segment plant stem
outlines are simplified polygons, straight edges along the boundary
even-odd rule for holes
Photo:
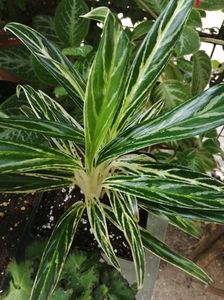
[[[215,44],[224,46],[224,41],[219,39],[207,37],[202,37],[200,38],[202,42],[212,43]]]

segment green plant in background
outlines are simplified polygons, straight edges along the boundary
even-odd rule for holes
[[[104,260],[103,263],[100,255],[96,253],[90,254],[76,249],[69,254],[65,262],[64,268],[56,288],[48,300],[66,300],[73,299],[86,300],[94,299],[98,300],[109,299],[126,299],[128,300],[135,299],[134,290],[129,286],[127,282],[116,269],[109,265]],[[33,242],[26,251],[25,261],[18,263],[11,261],[8,266],[8,271],[11,277],[9,289],[0,298],[1,299],[10,300],[19,299],[28,300],[32,289],[33,279],[35,273],[46,243],[40,242]]]
[[[95,238],[111,263],[119,270],[119,263],[110,242],[107,229],[107,219],[121,229],[130,246],[136,270],[138,288],[142,286],[144,275],[144,247],[148,250],[206,283],[210,282],[210,278],[192,262],[175,253],[164,244],[138,225],[139,207],[147,211],[165,216],[174,224],[190,234],[199,237],[200,231],[193,221],[195,220],[223,223],[224,193],[222,183],[208,176],[177,165],[163,164],[154,160],[147,155],[148,149],[157,144],[166,143],[194,137],[224,124],[224,109],[223,105],[224,85],[215,86],[158,116],[159,104],[149,108],[147,101],[150,91],[166,66],[177,44],[178,39],[191,11],[194,1],[175,0],[169,2],[139,46],[133,53],[133,45],[118,19],[105,7],[94,9],[83,17],[103,23],[103,33],[86,82],[80,73],[64,55],[42,35],[29,27],[16,23],[9,24],[5,27],[21,40],[37,60],[66,91],[79,112],[80,123],[67,112],[58,103],[41,91],[36,91],[30,86],[21,86],[18,91],[23,91],[27,102],[21,106],[25,116],[8,116],[0,118],[0,127],[38,134],[45,140],[41,146],[39,141],[17,142],[14,137],[0,140],[0,191],[13,193],[43,191],[64,187],[78,186],[84,194],[84,200],[76,202],[59,220],[46,247],[35,279],[30,298],[42,300],[52,295],[58,282],[78,224],[85,209]]]

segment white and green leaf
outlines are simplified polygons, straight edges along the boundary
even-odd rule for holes
[[[73,101],[80,107],[82,107],[84,98],[85,90],[85,83],[78,71],[74,68],[71,62],[61,53],[59,49],[52,44],[41,34],[27,26],[17,23],[10,23],[4,28],[11,32],[21,40],[30,51],[42,65],[67,91]]]
[[[0,118],[0,128],[7,128],[11,129],[29,131],[35,133],[43,134],[46,137],[51,137],[60,138],[58,139],[73,141],[78,144],[83,145],[83,132],[73,127],[66,124],[61,124],[55,121],[50,121],[42,119],[38,119],[32,118],[34,119],[23,117],[12,117],[8,118]]]
[[[188,138],[201,134],[224,124],[224,103],[223,101],[224,85],[219,85],[209,89],[200,95],[189,100],[168,112],[152,120],[148,120],[140,123],[135,126],[131,127],[125,131],[110,143],[103,149],[101,150],[98,163],[131,152],[153,145],[166,142]]]
[[[135,123],[136,115],[139,115],[149,96],[150,90],[155,83],[169,59],[172,53],[178,37],[186,20],[187,19],[192,7],[193,1],[178,0],[171,1],[166,8],[159,17],[143,41],[131,66],[128,76],[123,103],[117,122],[122,129],[129,123]]]
[[[119,263],[117,259],[113,249],[110,241],[108,232],[106,219],[104,210],[102,205],[99,200],[95,197],[87,199],[86,198],[87,203],[86,206],[87,210],[88,220],[89,220],[92,232],[93,233],[95,238],[98,242],[110,262],[115,268],[120,269]]]
[[[159,176],[153,178],[149,175],[131,176],[113,176],[105,180],[103,187],[120,192],[129,194],[141,198],[137,201],[146,205],[150,205],[150,202],[154,202],[163,205],[174,207],[184,208],[193,210],[218,211],[224,211],[224,191],[222,186],[211,186],[202,184],[198,181],[194,180],[188,182],[184,180],[170,179]]]
[[[88,80],[84,109],[85,130],[86,148],[86,160],[87,166],[91,169],[94,163],[94,159],[102,145],[108,137],[115,116],[121,103],[124,88],[125,72],[127,67],[129,55],[129,40],[118,19],[108,10],[105,19],[102,38],[91,69]],[[94,11],[91,11],[91,15],[88,14],[86,17],[94,18]]]
[[[144,278],[145,266],[145,256],[139,228],[137,223],[133,214],[133,210],[135,210],[136,206],[135,204],[133,208],[133,198],[128,195],[123,194],[114,192],[116,193],[110,193],[109,197],[110,203],[117,222],[119,225],[125,237],[129,244],[131,249],[135,267],[137,278],[138,283],[138,287],[141,288],[143,283]]]
[[[78,201],[62,216],[56,225],[44,251],[36,276],[32,290],[30,300],[39,300],[48,299],[53,292],[60,278],[61,272],[73,241],[73,240],[77,226],[82,216],[84,208],[84,202]]]
[[[12,173],[24,173],[32,171],[37,172],[41,170],[47,170],[48,172],[51,170],[58,170],[73,171],[80,168],[80,164],[76,158],[68,155],[64,153],[45,146],[41,146],[37,144],[31,145],[31,144],[15,142],[4,140],[0,140],[0,170],[1,174]]]
[[[55,176],[52,169],[51,170],[48,175],[37,171],[33,175],[32,172],[26,173],[22,175],[14,173],[10,174],[0,174],[0,192],[5,193],[30,193],[41,192],[58,189],[67,187],[74,184],[74,179],[70,171],[69,177],[67,171],[65,175],[63,173]]]

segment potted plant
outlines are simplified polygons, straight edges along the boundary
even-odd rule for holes
[[[195,136],[224,124],[223,109],[224,86],[220,85],[212,88],[155,118],[155,108],[147,108],[146,104],[150,89],[160,75],[170,56],[183,26],[192,8],[194,1],[174,0],[169,3],[142,42],[131,65],[130,61],[131,43],[118,19],[105,7],[98,8],[88,13],[83,17],[103,22],[103,34],[89,74],[87,82],[59,50],[38,32],[22,24],[12,23],[5,27],[21,40],[44,67],[66,90],[79,111],[83,112],[79,123],[55,101],[41,91],[36,91],[29,86],[20,86],[18,92],[23,91],[27,99],[27,106],[23,105],[24,117],[8,117],[0,118],[0,127],[41,134],[45,141],[41,145],[37,142],[30,142],[19,143],[12,139],[0,140],[0,191],[13,193],[44,191],[58,188],[78,186],[84,195],[84,201],[78,201],[66,211],[57,224],[44,251],[32,290],[30,299],[48,299],[53,292],[58,282],[78,224],[85,209],[94,235],[100,246],[112,265],[119,269],[119,263],[110,242],[107,227],[107,219],[121,229],[130,246],[136,271],[138,287],[142,286],[145,269],[144,248],[184,270],[205,283],[209,283],[210,279],[207,274],[193,263],[175,253],[148,231],[138,225],[139,207],[154,214],[165,216],[191,234],[197,232],[197,227],[191,220],[198,220],[223,223],[223,184],[207,175],[177,166],[159,163],[147,155],[148,146]]]

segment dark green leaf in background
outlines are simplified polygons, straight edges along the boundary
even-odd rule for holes
[[[89,25],[89,20],[81,18],[80,17],[88,12],[88,8],[84,0],[61,0],[56,10],[55,17],[55,25],[56,31],[61,40],[63,41],[66,46],[79,46],[82,41],[85,37],[88,31]]]
[[[196,52],[193,56],[193,64],[192,83],[192,93],[193,95],[197,95],[201,93],[206,87],[208,84],[210,80],[212,70],[211,65],[211,61],[209,57],[203,50]]]
[[[214,11],[215,10],[219,10],[224,9],[224,0],[201,0],[200,6],[199,8],[201,9]]]
[[[157,101],[162,100],[164,105],[163,106],[164,110],[169,110],[175,107],[185,101],[191,97],[190,89],[191,88],[182,82],[177,80],[165,80],[160,83],[154,90],[151,96],[151,97],[153,101]]]
[[[182,56],[194,53],[199,50],[200,46],[200,40],[198,32],[189,26],[185,26],[182,33],[181,33],[180,37],[177,42],[176,48],[175,50],[178,56]]]

